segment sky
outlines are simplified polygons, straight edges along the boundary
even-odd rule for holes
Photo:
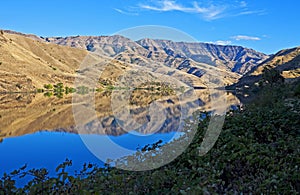
[[[31,0],[12,0],[1,2],[0,13],[0,29],[8,29],[24,33],[29,33],[41,36],[98,35],[111,35],[129,28],[147,25],[155,25],[172,28],[185,33],[192,37],[195,41],[220,44],[239,45],[250,48],[269,54],[275,53],[282,49],[300,46],[300,13],[299,9],[300,5],[300,1],[296,0],[288,0],[284,1],[274,0],[200,0],[190,1],[178,0],[111,0],[107,1],[93,0],[80,0],[76,1],[66,0],[37,1]]]

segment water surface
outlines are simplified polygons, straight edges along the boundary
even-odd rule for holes
[[[175,96],[162,96],[146,91],[133,92],[129,98],[128,105],[118,105],[121,110],[115,111],[111,103],[113,98],[111,93],[99,93],[94,96],[94,115],[82,114],[81,127],[82,128],[78,129],[74,119],[74,102],[71,95],[61,98],[53,97],[47,97],[42,94],[4,94],[0,96],[0,140],[3,140],[0,144],[0,176],[5,172],[9,172],[22,166],[27,163],[28,168],[40,168],[44,167],[49,169],[50,175],[54,173],[55,167],[67,158],[73,161],[72,171],[81,169],[83,164],[90,162],[102,166],[104,162],[101,161],[90,152],[82,140],[82,137],[98,144],[99,152],[111,158],[116,158],[121,157],[125,154],[119,154],[111,150],[105,142],[107,138],[118,145],[133,151],[146,145],[154,143],[161,140],[165,143],[170,141],[180,135],[180,129],[183,125],[184,119],[197,110],[213,111],[223,108],[228,108],[232,105],[240,104],[238,99],[229,92],[219,91],[196,90],[192,93],[183,94],[183,97]],[[86,108],[86,96],[83,95],[81,100],[77,104]],[[128,111],[129,115],[125,117],[117,115],[125,111]],[[223,103],[225,98],[228,103]],[[119,98],[122,94],[115,97]]]

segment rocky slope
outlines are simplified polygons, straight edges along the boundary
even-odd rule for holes
[[[165,40],[159,40],[143,39],[136,42],[144,47],[152,51],[162,50],[169,55],[174,56],[187,58],[191,59],[196,62],[203,63],[214,66],[224,68],[233,72],[241,74],[245,73],[258,64],[264,60],[268,58],[268,56],[262,53],[255,51],[251,49],[245,48],[238,46],[224,46],[212,44],[204,43],[194,43],[180,42],[176,42]]]
[[[241,87],[247,85],[251,85],[259,81],[262,77],[263,72],[264,68],[268,67],[271,68],[278,70],[285,79],[287,81],[296,79],[300,77],[300,47],[296,47],[296,48],[287,49],[279,51],[279,52],[272,56],[267,60],[251,70],[239,80],[240,81],[233,86],[237,87]]]

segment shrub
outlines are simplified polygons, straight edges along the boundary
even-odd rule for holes
[[[44,91],[44,89],[39,89],[41,88],[37,89],[37,93],[43,93]]]
[[[54,94],[51,92],[47,92],[43,94],[45,95],[44,96],[46,97],[50,97]]]
[[[44,88],[48,90],[53,89],[53,85],[49,84],[45,84],[44,87]]]

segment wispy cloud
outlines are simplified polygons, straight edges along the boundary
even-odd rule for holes
[[[231,38],[237,41],[243,40],[252,41],[257,41],[261,40],[261,38],[252,36],[242,35],[235,35],[237,36],[232,36]]]
[[[163,12],[178,11],[186,13],[191,13],[200,14],[204,19],[209,21],[221,18],[228,17],[234,17],[244,15],[260,14],[260,15],[265,13],[265,11],[259,10],[253,10],[249,9],[248,3],[244,0],[238,0],[228,3],[223,2],[225,1],[208,1],[211,3],[203,3],[203,1],[199,2],[195,1],[189,4],[181,4],[174,0],[153,0],[148,3],[139,4],[138,7],[144,10],[148,10],[157,11]]]
[[[194,13],[201,14],[205,20],[213,20],[221,17],[222,13],[226,10],[226,6],[222,5],[217,5],[219,6],[214,5],[200,6],[197,2],[193,2],[191,6],[185,6],[180,4],[175,1],[171,0],[164,0],[160,1],[157,1],[154,5],[140,4],[139,6],[140,8],[148,10],[165,12],[172,11],[179,11],[189,13]]]
[[[255,15],[253,14],[260,15],[265,15],[266,13],[266,11],[264,10],[246,10],[242,11],[234,15],[235,16],[250,15]]]
[[[253,10],[248,4],[246,0],[236,0],[229,3],[225,1],[218,0],[206,1],[206,4],[202,1],[195,1],[188,3],[178,3],[179,0],[147,0],[143,3],[140,3],[134,6],[129,9],[123,9],[115,8],[114,10],[122,14],[136,16],[141,10],[147,11],[166,12],[177,11],[185,13],[195,14],[199,14],[204,20],[210,21],[226,17],[235,17],[245,15],[262,15],[267,12],[264,10]]]
[[[139,14],[134,12],[129,12],[116,8],[114,8],[114,10],[122,14],[127,15],[136,16]]]

